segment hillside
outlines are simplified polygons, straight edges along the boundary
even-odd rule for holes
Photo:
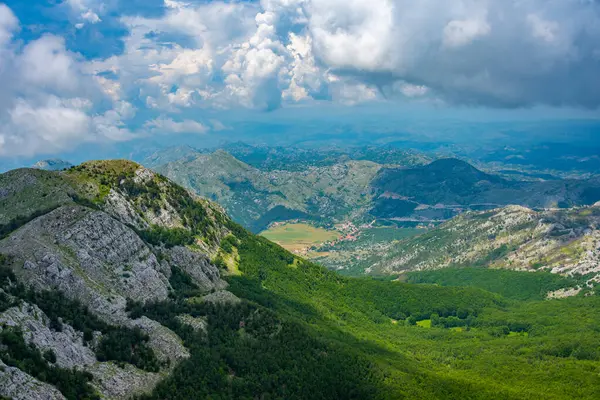
[[[38,379],[55,384],[66,398],[96,398],[90,393],[97,392],[107,398],[124,398],[138,392],[151,389],[176,364],[190,355],[174,333],[154,321],[129,318],[125,307],[128,301],[166,300],[173,291],[177,274],[186,274],[198,288],[206,293],[224,288],[226,284],[219,276],[219,270],[210,263],[210,254],[215,251],[226,231],[223,225],[225,217],[218,207],[192,196],[160,176],[128,161],[90,162],[60,173],[29,169],[14,170],[0,176],[2,191],[2,218],[0,248],[2,268],[0,319],[6,328],[0,333],[5,344],[10,340],[16,345],[24,340],[33,343],[36,347],[2,354],[2,360],[7,364],[19,368],[0,378],[9,397],[30,398],[51,393]],[[32,367],[23,357],[37,357],[37,351],[50,354],[54,365]],[[87,372],[83,375],[69,372],[73,367]],[[139,349],[126,350],[127,340]],[[21,288],[26,283],[31,291]],[[63,398],[59,393],[50,398]]]
[[[510,206],[505,208],[484,212],[471,212],[465,213],[423,234],[392,245],[385,250],[385,256],[371,258],[372,267],[367,271],[375,273],[392,273],[404,271],[437,269],[457,265],[490,267],[520,270],[545,270],[558,273],[584,277],[588,283],[600,282],[600,207],[596,206],[561,210],[557,209],[537,211],[518,206]]]
[[[246,164],[224,151],[220,150],[213,153],[199,155],[191,159],[183,159],[155,167],[156,171],[200,195],[215,201],[224,207],[234,220],[256,232],[263,230],[273,221],[301,218],[331,223],[349,218],[357,218],[363,214],[370,201],[367,187],[380,166],[368,161],[349,161],[325,167],[309,167],[302,171],[289,171],[285,170],[263,171]]]
[[[204,154],[190,148],[171,148],[157,153],[144,163],[196,193],[220,203],[236,221],[256,232],[265,229],[271,222],[298,219],[312,220],[329,225],[343,221],[370,222],[373,218],[401,224],[437,222],[447,220],[467,210],[485,210],[512,204],[535,208],[590,205],[600,200],[600,180],[549,179],[511,180],[481,171],[464,161],[452,158],[438,159],[426,165],[427,159],[411,151],[382,147],[366,147],[347,150],[318,150],[259,147],[236,143],[224,147],[230,152],[222,150]]]
[[[369,279],[345,278],[291,254],[266,239],[251,234],[233,222],[213,203],[197,198],[165,178],[129,161],[90,162],[61,173],[24,169],[1,175],[3,210],[10,223],[2,225],[5,238],[0,241],[0,396],[18,399],[124,399],[135,395],[142,399],[253,398],[332,399],[468,398],[473,399],[596,399],[600,361],[597,345],[600,297],[592,296],[549,301],[512,299],[475,287],[436,286]],[[534,293],[549,285],[544,279],[528,283]],[[552,289],[572,282],[552,282]],[[36,203],[45,198],[42,209]]]
[[[600,182],[597,178],[586,180],[510,181],[495,175],[484,173],[466,162],[453,158],[437,160],[425,166],[412,168],[382,168],[372,182],[372,189],[374,193],[374,204],[371,214],[381,218],[447,219],[465,210],[477,210],[494,208],[505,205],[514,204],[535,208],[552,207],[567,207],[593,204],[600,199]]]

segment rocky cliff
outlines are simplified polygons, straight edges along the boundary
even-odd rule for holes
[[[189,353],[179,337],[166,327],[146,317],[132,319],[126,310],[128,302],[153,302],[165,300],[174,293],[172,274],[184,275],[201,291],[207,294],[225,289],[227,285],[221,278],[219,269],[210,262],[220,242],[228,233],[223,223],[227,218],[218,206],[196,197],[162,177],[136,164],[125,161],[87,163],[62,172],[52,172],[28,169],[12,171],[0,176],[1,231],[0,258],[3,269],[0,296],[0,332],[5,340],[22,340],[28,354],[53,354],[45,367],[52,371],[84,371],[97,395],[110,399],[128,398],[137,393],[148,391]],[[52,399],[73,398],[72,394],[65,393],[43,381],[44,375],[35,376],[11,364],[0,367],[0,395],[20,399]],[[115,331],[137,338],[146,357],[155,363],[142,363],[134,352],[133,361],[111,360],[102,347],[103,340],[113,338]],[[82,307],[80,313],[91,313],[98,321],[95,329],[88,329],[89,322],[69,324],[68,318],[47,304],[35,304],[39,299],[35,293],[50,293],[73,307]],[[6,359],[14,358],[9,347],[0,344],[0,353],[4,350]]]

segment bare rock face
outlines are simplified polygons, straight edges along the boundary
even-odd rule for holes
[[[105,363],[98,363],[87,369],[96,378],[92,383],[99,393],[106,399],[128,399],[137,394],[150,392],[158,383],[163,377],[161,374],[142,371],[128,364],[126,364],[122,367],[110,362]]]
[[[149,225],[135,210],[131,203],[127,199],[124,195],[113,189],[112,188],[104,200],[104,210],[111,215],[128,225],[136,227],[138,229],[146,229]]]
[[[7,366],[0,359],[0,395],[15,400],[65,400],[65,398],[57,389],[50,385],[42,382],[16,368]]]
[[[31,222],[0,243],[0,252],[25,260],[21,271],[16,271],[18,275],[23,275],[24,280],[39,290],[55,288],[63,292],[70,298],[80,300],[109,322],[120,323],[127,319],[124,311],[127,298],[141,301],[166,299],[170,288],[167,277],[160,272],[161,266],[155,256],[149,248],[131,229],[104,213],[77,206],[64,206]]]
[[[166,229],[184,227],[182,216],[176,209],[183,194],[167,180],[142,167],[135,169],[134,184],[118,185],[98,202],[100,184],[93,179],[105,179],[97,172],[104,166],[109,177],[113,167],[100,164],[80,175],[54,174],[34,170],[0,177],[12,185],[0,185],[0,205],[9,204],[18,211],[18,215],[29,215],[29,209],[45,214],[28,222],[0,241],[0,254],[6,255],[18,280],[37,291],[58,290],[70,299],[79,301],[108,324],[140,329],[150,337],[148,343],[164,367],[159,373],[148,373],[131,365],[97,361],[94,351],[94,342],[85,343],[81,332],[64,323],[61,333],[51,329],[50,320],[38,306],[24,302],[0,313],[0,326],[15,327],[22,331],[24,340],[43,352],[51,350],[56,356],[55,366],[89,371],[94,378],[91,383],[105,399],[125,399],[150,391],[180,362],[190,355],[180,338],[170,329],[146,317],[132,320],[125,308],[129,299],[140,302],[165,301],[173,289],[169,282],[173,269],[178,268],[190,276],[200,289],[206,292],[224,289],[228,284],[221,279],[218,268],[210,262],[210,254],[218,249],[220,239],[228,233],[222,222],[222,211],[205,200],[196,199],[209,215],[211,239],[205,242],[199,238],[194,249],[183,247],[166,248],[147,244],[137,233],[157,225]],[[64,399],[63,395],[56,389],[15,368],[7,367],[0,363],[0,395],[23,400]],[[153,201],[127,190],[136,185],[147,185]],[[239,299],[227,292],[219,292],[210,299],[231,302]],[[3,214],[8,207],[0,207],[0,219],[11,219],[13,214]],[[194,321],[198,329],[206,329],[204,320]],[[78,200],[93,199],[94,204]],[[101,332],[95,332],[96,339],[101,338]]]
[[[94,352],[88,347],[84,346],[82,333],[74,330],[71,326],[64,324],[62,332],[52,331],[49,327],[49,318],[35,305],[23,303],[18,307],[13,307],[0,314],[0,326],[5,325],[9,327],[17,327],[21,329],[23,333],[25,341],[29,343],[33,343],[40,351],[52,350],[56,356],[56,365],[61,367],[70,369],[76,367],[85,368],[97,362]]]
[[[193,328],[197,332],[202,332],[206,333],[208,325],[206,317],[196,317],[186,314],[177,316],[177,319],[181,322],[188,325]]]
[[[67,228],[58,238],[60,244],[67,246],[75,252],[78,261],[88,276],[96,282],[101,282],[122,296],[139,301],[154,300],[163,300],[167,297],[170,286],[167,278],[160,273],[160,265],[155,256],[140,238],[129,228],[102,212],[91,212]]]
[[[184,247],[179,246],[165,251],[165,253],[169,257],[171,266],[177,266],[187,273],[201,289],[207,290],[216,289],[221,289],[226,287],[227,283],[221,279],[218,268],[210,263],[208,257],[200,253],[194,252]]]
[[[237,304],[241,302],[239,298],[232,293],[228,291],[222,290],[223,291],[218,291],[205,296],[202,299],[207,302],[218,304]]]
[[[150,391],[162,378],[162,374],[143,371],[129,364],[118,365],[113,362],[98,362],[93,351],[83,343],[83,334],[75,330],[67,324],[63,323],[61,332],[51,330],[49,326],[49,318],[35,305],[23,303],[19,306],[11,308],[0,314],[0,326],[14,327],[20,329],[26,342],[32,344],[42,352],[52,350],[56,357],[56,366],[69,369],[74,368],[90,372],[94,378],[91,383],[105,399],[126,399],[136,394]],[[180,340],[171,330],[145,317],[135,321],[131,321],[130,325],[139,327],[150,335],[150,345],[162,361],[167,361],[172,366],[190,355],[182,344]],[[35,379],[25,374],[28,380],[15,380],[8,375],[3,378],[14,380],[9,384],[28,394],[18,398],[29,399],[51,399],[64,397],[37,397],[36,393],[23,386]],[[5,395],[2,391],[3,374],[0,370],[0,394]],[[45,387],[49,385],[37,382]],[[10,394],[13,390],[5,391]]]
[[[131,322],[130,327],[138,327],[150,335],[149,345],[155,351],[156,355],[160,361],[168,361],[172,366],[184,359],[189,357],[189,352],[184,346],[182,340],[172,331],[159,323],[144,316]]]
[[[62,292],[69,298],[79,300],[97,315],[108,323],[140,328],[150,336],[149,345],[161,360],[173,366],[190,355],[179,338],[167,328],[147,318],[131,320],[125,311],[127,298],[139,301],[158,301],[166,299],[171,288],[167,277],[161,272],[164,268],[146,244],[128,227],[104,213],[77,206],[71,205],[62,207],[30,222],[6,239],[0,241],[0,253],[6,254],[23,261],[22,268],[13,268],[19,279],[39,290],[54,288]],[[150,374],[128,366],[125,370],[110,363],[98,363],[90,349],[83,346],[80,333],[66,326],[61,334],[49,330],[46,316],[36,307],[25,304],[21,307],[8,310],[0,318],[9,325],[21,327],[27,340],[43,350],[51,349],[56,353],[58,365],[66,367],[74,366],[90,371],[95,378],[93,383],[106,398],[127,398],[138,392],[151,390],[161,378],[162,374]]]

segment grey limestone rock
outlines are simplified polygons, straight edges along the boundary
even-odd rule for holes
[[[212,303],[231,304],[236,304],[242,301],[239,298],[229,291],[222,290],[210,294],[203,297],[204,301]]]
[[[0,360],[0,395],[15,400],[65,400],[65,398],[57,389],[50,385],[42,382],[14,367],[9,367]]]
[[[84,346],[82,333],[74,330],[71,326],[64,324],[61,332],[52,331],[49,327],[49,319],[37,306],[23,302],[20,306],[11,308],[0,314],[0,326],[5,325],[9,327],[19,327],[22,331],[26,342],[33,343],[40,351],[52,350],[56,356],[56,365],[69,369],[75,367],[85,368],[97,362],[94,352],[88,347]]]
[[[222,289],[226,287],[227,283],[221,279],[218,268],[212,264],[206,255],[192,251],[185,247],[178,246],[171,249],[165,250],[172,266],[176,266],[180,268],[188,274],[200,288],[207,291],[213,289]]]

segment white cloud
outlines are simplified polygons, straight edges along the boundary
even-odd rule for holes
[[[86,73],[83,67],[84,62],[80,56],[67,50],[63,38],[53,35],[44,35],[24,45],[10,36],[1,48],[0,90],[0,156],[30,156],[43,153],[50,154],[69,149],[85,142],[95,142],[128,140],[134,136],[125,123],[135,115],[135,109],[127,102],[119,99],[119,83],[109,82],[104,78]],[[7,25],[13,32],[19,29],[18,23],[10,11],[0,4],[0,31],[7,31]]]
[[[57,98],[51,97],[46,104],[36,107],[23,100],[19,100],[9,112],[10,116],[9,125],[3,135],[4,139],[4,149],[12,153],[16,152],[27,155],[34,154],[41,151],[60,150],[64,148],[73,140],[79,141],[82,136],[86,135],[89,130],[89,119],[87,115],[82,109],[71,107]]]
[[[308,27],[314,39],[315,47],[320,57],[330,66],[341,68],[349,67],[367,70],[374,70],[387,66],[391,62],[389,58],[394,34],[394,3],[390,0],[371,1],[365,0],[313,0],[307,4],[307,13],[309,17]]]
[[[543,19],[539,16],[535,14],[530,14],[526,17],[531,27],[533,37],[539,38],[549,43],[554,42],[557,38],[559,27],[558,23],[551,21],[547,21]]]
[[[105,8],[105,4],[101,1],[97,0],[65,0],[64,2],[72,11],[75,14],[78,21],[75,25],[76,29],[81,29],[86,23],[95,24],[102,21],[98,13],[103,12]]]
[[[541,104],[595,107],[600,104],[600,85],[593,72],[600,67],[600,46],[595,38],[600,37],[600,8],[597,2],[529,0],[458,0],[450,2],[439,0],[265,0],[258,3],[188,2],[168,0],[165,16],[153,19],[130,17],[123,19],[130,32],[124,54],[103,64],[119,68],[121,88],[141,87],[142,101],[163,112],[176,112],[182,107],[229,108],[239,106],[270,110],[288,102],[330,99],[353,103],[350,94],[358,96],[356,101],[381,98],[377,92],[398,93],[411,98],[431,95],[450,103],[519,106]],[[178,34],[189,39],[186,44],[163,41],[161,34]]]
[[[31,147],[41,150],[66,147],[84,141],[123,140],[136,136],[127,127],[136,110],[131,104],[144,104],[149,121],[145,126],[148,131],[204,133],[211,126],[218,131],[220,124],[171,119],[172,114],[190,115],[190,108],[221,109],[240,107],[268,110],[294,103],[329,100],[349,105],[369,101],[427,101],[509,107],[545,105],[600,107],[600,41],[600,2],[586,0],[263,0],[259,2],[175,0],[165,0],[161,16],[149,17],[130,15],[118,18],[128,32],[123,38],[124,50],[110,57],[88,60],[68,49],[65,40],[57,35],[44,35],[26,43],[15,38],[20,23],[8,7],[0,3],[0,142],[5,153],[17,149],[17,144],[36,139],[43,144],[55,135],[56,143]],[[111,0],[64,0],[71,23],[80,28],[114,17],[121,3]],[[64,136],[53,128],[36,127],[49,120],[49,109],[64,117]],[[27,115],[31,121],[17,126]]]
[[[151,132],[160,134],[169,133],[179,133],[202,134],[209,132],[209,128],[201,123],[193,120],[185,120],[178,122],[166,117],[161,117],[147,122],[146,121],[145,128]]]
[[[308,35],[301,36],[290,32],[289,37],[289,44],[285,47],[294,60],[290,62],[289,73],[290,79],[288,88],[283,91],[283,98],[290,98],[294,101],[299,101],[310,98],[321,93],[324,88],[327,76],[327,72],[318,67],[312,50],[312,38]]]
[[[407,97],[412,98],[425,96],[429,92],[429,88],[425,86],[421,85],[416,85],[404,82],[396,82],[394,85],[394,89],[398,91]]]
[[[40,88],[46,88],[58,91],[72,91],[76,89],[78,84],[79,71],[77,69],[77,62],[74,60],[73,55],[68,53],[65,47],[65,42],[63,38],[51,35],[46,35],[32,42],[26,46],[20,58],[18,68],[25,82]]]
[[[19,21],[10,9],[4,4],[0,3],[0,48],[11,40],[13,33],[17,30],[19,25]]]
[[[87,11],[81,14],[81,18],[84,20],[93,24],[97,23],[101,21],[100,17],[94,12],[90,10],[87,10]]]
[[[212,130],[217,131],[221,131],[231,129],[228,127],[220,121],[215,119],[212,119],[209,121],[212,126]]]
[[[560,1],[534,0],[458,0],[454,1],[432,0],[384,0],[375,2],[368,0],[308,0],[302,3],[307,16],[307,28],[312,37],[315,54],[323,67],[336,70],[382,87],[401,80],[414,85],[428,87],[430,91],[452,103],[474,103],[496,106],[525,106],[539,104],[598,107],[600,103],[600,81],[596,78],[600,63],[593,56],[600,48],[600,3],[593,1],[566,0]]]

